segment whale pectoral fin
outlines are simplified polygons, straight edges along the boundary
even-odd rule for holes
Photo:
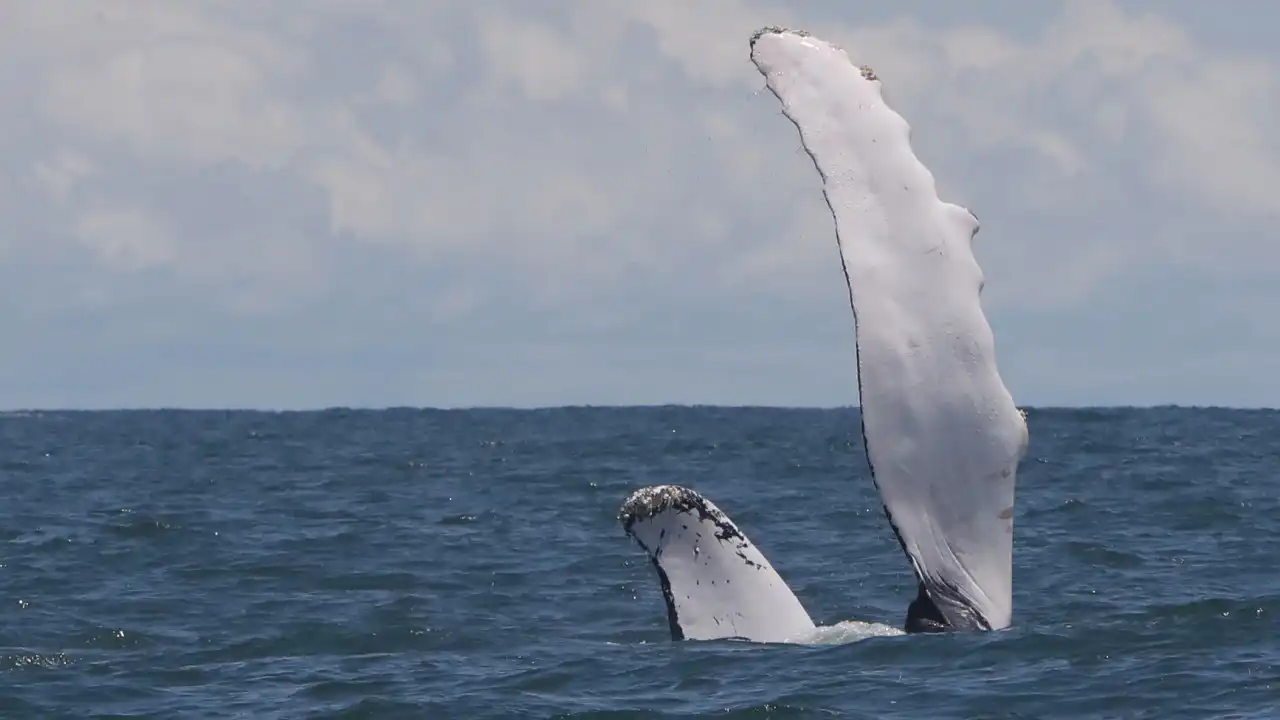
[[[920,633],[938,633],[947,632],[953,629],[929,594],[924,584],[919,582],[917,598],[909,604],[903,630],[909,634]]]
[[[673,640],[742,639],[759,642],[784,642],[814,630],[814,623],[797,598],[760,552],[724,513],[694,490],[672,485],[644,487],[631,495],[622,506],[618,518],[627,534],[645,551],[659,577]]]
[[[1027,424],[998,372],[993,332],[980,303],[984,276],[971,247],[979,226],[976,214],[940,199],[933,174],[914,153],[909,123],[885,101],[881,79],[840,47],[803,32],[765,27],[751,37],[751,59],[799,133],[800,143],[814,163],[831,213],[853,314],[862,434],[872,475],[890,521],[933,604],[952,628],[983,630],[1007,628],[1012,618],[1012,525],[1017,468],[1028,444]]]

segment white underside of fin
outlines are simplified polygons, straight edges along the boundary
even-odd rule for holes
[[[1009,625],[1012,612],[1012,525],[1016,469],[1029,440],[1026,425],[996,370],[993,336],[979,302],[983,279],[970,245],[979,225],[971,212],[938,199],[933,176],[911,150],[908,123],[885,103],[875,73],[852,63],[845,50],[801,32],[767,28],[751,37],[751,58],[793,122],[820,175],[833,218],[855,318],[862,428],[872,472],[891,523],[927,592],[954,629],[999,629]],[[673,637],[680,639],[740,638],[764,642],[822,642],[824,638],[901,633],[883,625],[845,623],[842,630],[816,628],[803,606],[761,553],[719,509],[691,489],[667,485],[638,490],[623,505],[620,518],[628,534],[646,551],[662,582]]]
[[[627,533],[644,549],[654,566],[662,586],[672,633],[674,639],[704,640],[738,638],[760,642],[795,642],[811,636],[816,628],[801,603],[759,550],[716,506],[691,489],[671,484],[638,489],[623,505],[619,517]]]
[[[939,200],[931,172],[914,156],[908,123],[885,103],[875,72],[852,63],[845,50],[801,32],[769,28],[753,36],[751,58],[793,122],[822,179],[824,192],[832,212],[855,317],[863,433],[877,488],[913,566],[941,611],[955,628],[996,629],[1009,625],[1012,611],[1012,523],[1016,469],[1029,439],[1025,422],[997,372],[993,336],[978,299],[984,279],[970,246],[979,222],[968,210]]]

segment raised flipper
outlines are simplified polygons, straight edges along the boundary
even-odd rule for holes
[[[816,166],[833,219],[855,320],[862,429],[869,462],[888,517],[924,590],[909,613],[919,620],[940,613],[948,629],[1000,629],[1010,624],[1012,609],[1012,533],[1016,471],[1029,439],[1026,424],[997,372],[993,334],[979,302],[984,277],[971,248],[980,223],[970,211],[938,199],[933,175],[912,152],[909,124],[885,102],[876,73],[851,61],[845,50],[802,32],[767,27],[751,37],[751,58],[800,134],[801,142]]]
[[[761,553],[721,510],[694,490],[674,485],[644,487],[631,495],[622,506],[618,518],[627,534],[647,553],[658,576],[666,604],[672,639],[706,640],[736,638],[760,642],[790,642],[815,630],[815,626],[803,606]]]

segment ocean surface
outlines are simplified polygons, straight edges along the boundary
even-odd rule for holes
[[[891,637],[813,646],[671,642],[655,574],[615,521],[619,504],[635,487],[673,482],[697,488],[724,509],[767,555],[820,624],[855,619],[899,625],[915,586],[869,480],[855,410],[654,407],[444,411],[408,410],[285,413],[160,411],[11,413],[0,415],[0,718],[770,718],[1280,718],[1280,412],[1203,409],[1029,410],[1031,448],[1020,472],[1015,525],[1015,626],[1003,632]]]

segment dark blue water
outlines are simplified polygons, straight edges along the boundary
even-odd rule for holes
[[[915,587],[867,476],[855,410],[647,408],[525,411],[132,412],[7,414],[0,423],[0,718],[436,718],[531,717],[1272,718],[1280,708],[1280,412],[1182,409],[1030,411],[1031,451],[1020,472],[1015,554],[1015,628],[1000,633],[874,638],[848,645],[789,647],[735,643],[671,643],[653,571],[615,523],[616,508],[633,488],[674,481],[703,490],[755,540],[822,624],[854,618],[898,624]]]

